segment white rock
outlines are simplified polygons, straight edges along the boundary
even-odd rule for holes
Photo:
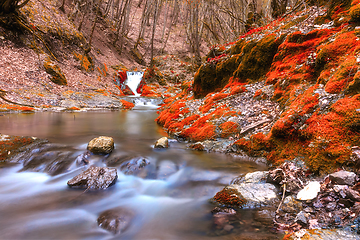
[[[317,197],[317,196],[320,191],[320,183],[316,181],[313,181],[307,184],[302,190],[298,192],[297,197],[298,200],[311,200]]]
[[[245,175],[244,180],[245,183],[258,183],[262,181],[262,180],[266,180],[266,179],[268,175],[268,171],[255,171],[257,172],[248,173]]]
[[[168,148],[169,146],[168,142],[168,138],[167,137],[163,137],[159,139],[158,139],[155,144],[154,147],[155,148]]]

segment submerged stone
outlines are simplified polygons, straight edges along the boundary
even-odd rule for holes
[[[98,225],[102,228],[111,232],[115,234],[119,234],[124,232],[130,225],[134,217],[134,213],[131,211],[127,209],[121,208],[116,208],[118,209],[113,209],[105,211],[101,213],[97,220]]]
[[[114,141],[112,137],[102,136],[101,136],[91,140],[88,144],[87,149],[90,151],[95,154],[108,154],[112,152],[114,148]]]
[[[90,166],[88,169],[73,178],[67,182],[68,186],[72,188],[99,189],[106,189],[112,185],[116,184],[117,176],[117,170],[114,168],[100,167]]]
[[[147,158],[143,157],[137,157],[135,158],[134,158],[121,164],[120,169],[124,174],[129,175],[134,175],[139,176],[137,175],[142,175],[141,173],[145,166],[149,165],[150,163],[150,162]]]

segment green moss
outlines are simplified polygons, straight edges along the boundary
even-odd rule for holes
[[[239,54],[241,53],[244,46],[246,42],[244,39],[241,39],[237,41],[227,52],[229,54]]]
[[[248,53],[244,46],[244,52],[245,56],[244,56],[242,61],[238,68],[234,73],[234,77],[238,78],[242,82],[247,80],[245,79],[250,79],[251,81],[255,81],[259,79],[259,78],[267,73],[272,63],[274,57],[280,44],[280,41],[277,41],[275,33],[265,37],[258,42],[256,44]]]
[[[194,96],[197,98],[203,97],[210,92],[212,92],[221,85],[216,80],[216,65],[214,64],[203,64],[198,70],[195,74],[194,78],[194,82],[193,86]]]

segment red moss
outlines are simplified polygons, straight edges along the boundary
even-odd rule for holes
[[[239,132],[239,125],[240,124],[229,121],[223,123],[219,126],[221,130],[221,135],[219,135],[223,138],[225,138],[229,137],[234,134]]]
[[[5,106],[5,108],[7,108],[9,110],[19,111],[26,112],[31,112],[36,110],[32,107],[23,106],[15,105],[11,105],[5,104],[0,106]]]
[[[218,119],[222,117],[224,117],[233,116],[237,114],[238,113],[234,111],[230,111],[230,109],[228,107],[224,106],[220,107],[219,107],[214,111],[208,115],[210,118],[211,119]]]
[[[257,98],[258,97],[262,94],[262,90],[260,89],[258,89],[255,93],[253,97],[253,98]]]
[[[69,107],[71,108],[67,108],[67,110],[74,111],[80,110],[80,108],[76,107]]]
[[[203,123],[201,127],[199,126],[193,126],[197,123],[195,122],[191,127],[186,129],[181,132],[181,137],[194,141],[199,141],[210,140],[215,138],[217,134],[215,132],[216,126],[215,126],[211,123]]]
[[[238,191],[234,189],[225,187],[225,188],[218,192],[216,194],[213,198],[216,202],[222,205],[236,207],[242,207],[245,203],[246,205],[246,201]]]
[[[339,93],[344,90],[353,79],[354,75],[358,69],[355,56],[348,56],[346,60],[342,62],[340,66],[337,70],[328,80],[325,86],[325,90],[330,93]]]

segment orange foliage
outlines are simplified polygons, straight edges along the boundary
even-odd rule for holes
[[[222,123],[220,126],[219,126],[221,130],[221,137],[224,138],[230,137],[232,135],[238,132],[239,132],[239,124],[230,121]]]
[[[122,104],[124,109],[131,109],[135,106],[134,103],[129,102],[125,100],[120,100],[120,101]]]
[[[161,94],[156,92],[154,87],[148,86],[150,85],[145,85],[142,90],[141,96],[148,97],[161,97]]]
[[[16,111],[31,112],[36,110],[32,107],[23,106],[10,104],[2,104],[1,103],[0,108],[4,108],[10,110]]]

